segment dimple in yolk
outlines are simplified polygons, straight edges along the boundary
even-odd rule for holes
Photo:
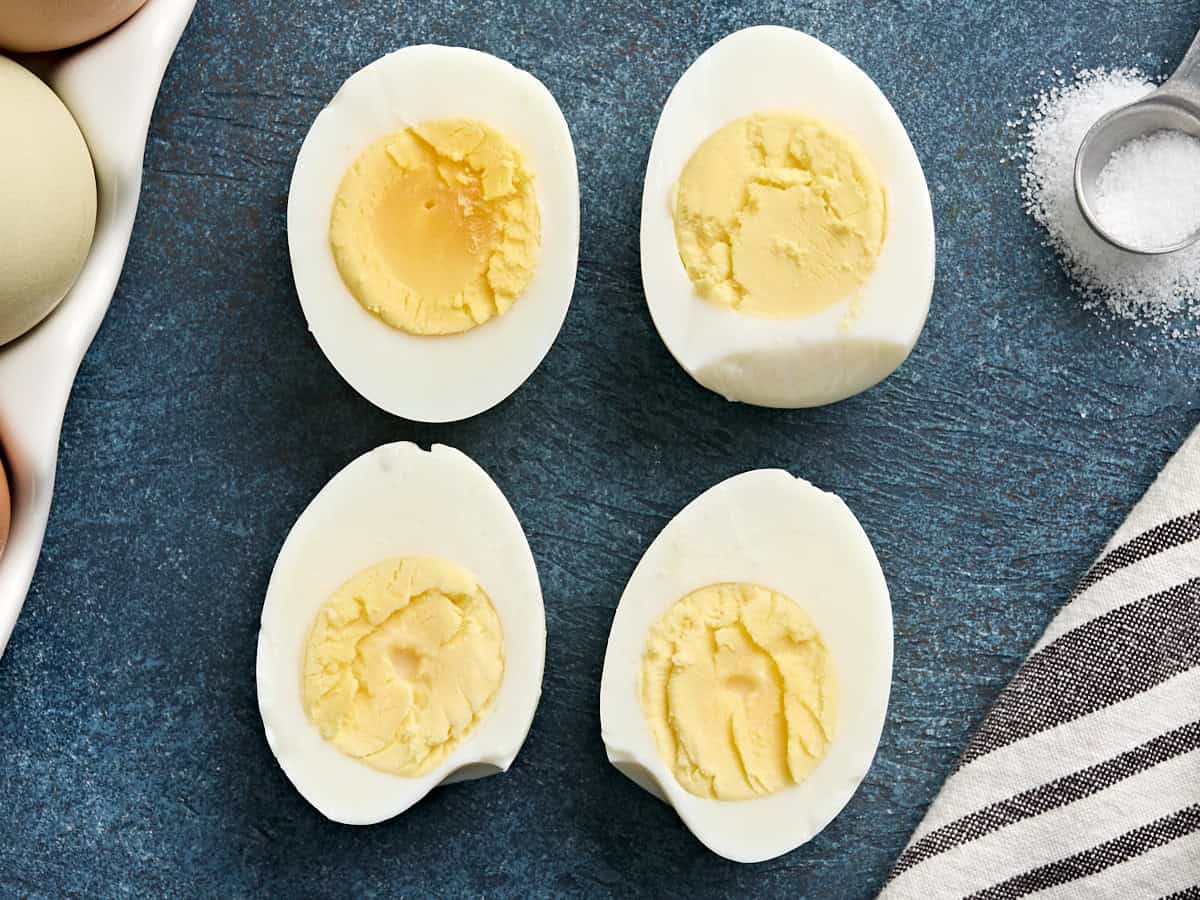
[[[732,122],[711,135],[689,159],[676,186],[673,214],[677,246],[685,269],[698,294],[707,301],[748,315],[778,319],[793,319],[813,315],[841,301],[854,298],[874,271],[887,233],[887,196],[875,167],[850,136],[825,123],[797,113],[760,113]]]
[[[427,558],[386,560],[354,576],[329,598],[317,615],[307,638],[302,679],[303,702],[307,715],[323,737],[347,755],[383,772],[416,777],[435,767],[477,726],[497,695],[504,670],[504,645],[501,623],[487,595],[467,571],[449,561]]]
[[[499,227],[493,212],[482,202],[478,185],[449,185],[433,171],[421,170],[393,183],[373,213],[370,224],[375,243],[395,277],[417,294],[427,297],[451,296],[486,275],[491,250],[495,245]],[[414,252],[414,248],[424,248],[424,252]]]
[[[477,121],[452,119],[431,121],[383,137],[366,148],[348,169],[335,196],[330,222],[330,245],[341,279],[362,306],[393,327],[416,335],[442,335],[463,332],[505,313],[532,282],[540,250],[540,218],[532,176],[518,150],[494,129]]]
[[[642,708],[659,750],[677,781],[691,794],[717,800],[742,800],[766,795],[803,781],[827,754],[836,718],[836,682],[822,639],[804,611],[787,596],[753,584],[727,583],[706,586],[680,599],[652,626],[643,659],[641,685]]]

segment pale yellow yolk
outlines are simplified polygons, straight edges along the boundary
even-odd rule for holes
[[[540,247],[540,219],[532,178],[518,150],[496,131],[481,122],[452,119],[427,122],[381,138],[365,149],[345,174],[334,201],[330,224],[330,244],[341,278],[361,305],[393,327],[420,335],[443,335],[465,331],[507,311],[532,281]]]
[[[836,685],[825,647],[809,616],[787,596],[753,584],[731,583],[706,586],[679,599],[651,629],[644,654],[640,689],[643,709],[660,751],[679,783],[693,795],[720,800],[743,800],[768,794],[803,781],[826,755],[835,723]]]
[[[690,158],[676,186],[674,216],[676,239],[683,265],[700,295],[710,301],[755,316],[784,319],[808,316],[855,295],[875,268],[887,231],[887,195],[871,162],[848,135],[809,117],[794,113],[756,114],[730,123],[710,136]]]
[[[343,752],[381,771],[416,777],[435,767],[479,722],[498,692],[504,669],[504,644],[501,624],[489,598],[470,573],[451,562],[426,558],[384,561],[356,575],[333,594],[319,612],[309,632],[303,668],[303,705],[322,736]]]

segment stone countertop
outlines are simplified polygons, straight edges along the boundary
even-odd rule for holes
[[[1137,64],[1156,74],[1179,59],[1200,20],[1200,2],[827,2],[534,4],[496,0],[423,4],[202,0],[169,69],[151,127],[141,208],[117,297],[79,375],[64,426],[57,495],[36,580],[0,668],[0,896],[402,896],[667,895],[872,896],[982,714],[1104,541],[1196,421],[1200,339],[1175,341],[1085,312],[1022,210],[1009,121],[1058,67]],[[939,277],[928,325],[909,362],[879,387],[833,407],[789,413],[732,405],[698,387],[671,359],[652,327],[641,292],[638,251],[640,181],[659,110],[671,86],[696,54],[738,26],[768,22],[804,28],[848,55],[876,79],[909,129],[928,176],[938,228]],[[425,41],[480,47],[535,73],[558,98],[575,137],[583,192],[579,279],[565,327],[543,365],[511,399],[475,419],[448,426],[416,425],[375,410],[339,378],[306,331],[288,267],[284,206],[293,162],[310,121],[348,75],[387,50]],[[674,512],[711,484],[746,468],[781,466],[845,497],[876,546],[893,593],[896,668],[887,723],[875,766],[845,811],[810,844],[765,865],[737,866],[708,853],[664,806],[609,767],[599,736],[598,687],[608,627],[621,590],[641,553]],[[544,586],[548,634],[544,693],[527,743],[509,774],[438,790],[399,819],[367,829],[329,824],[291,788],[267,748],[256,707],[254,669],[258,614],[276,552],[299,511],[334,472],[372,446],[401,439],[458,446],[496,477],[526,528]]]

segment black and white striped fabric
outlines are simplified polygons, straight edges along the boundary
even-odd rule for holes
[[[880,900],[936,900],[943,897],[1007,900],[1036,894],[1037,898],[1200,898],[1200,433],[1198,429],[1166,467],[1101,555],[993,707],[893,869]]]

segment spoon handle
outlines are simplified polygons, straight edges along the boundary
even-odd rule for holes
[[[1194,103],[1200,105],[1200,33],[1198,33],[1173,75],[1162,85],[1162,90],[1190,99]]]

